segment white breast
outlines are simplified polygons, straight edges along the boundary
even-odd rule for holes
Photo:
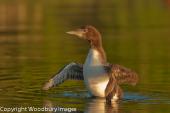
[[[105,95],[105,89],[109,80],[108,76],[107,76],[105,71],[101,62],[100,54],[97,50],[93,49],[91,49],[88,54],[88,55],[84,64],[83,71],[84,79],[86,86],[91,94],[95,96],[102,97],[106,96]]]

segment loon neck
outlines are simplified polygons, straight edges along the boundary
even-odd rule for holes
[[[96,30],[96,31],[92,33],[88,33],[92,35],[87,36],[89,35],[86,36],[88,37],[87,40],[88,40],[90,44],[90,48],[97,51],[99,54],[100,60],[101,58],[101,63],[104,64],[107,62],[106,55],[102,45],[102,38],[100,33]]]
[[[95,45],[91,46],[91,49],[96,50],[99,54],[99,58],[100,56],[101,62],[102,64],[106,64],[107,62],[107,60],[105,52],[102,46],[103,45],[97,46],[93,46]]]

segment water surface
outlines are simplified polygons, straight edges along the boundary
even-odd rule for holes
[[[137,1],[133,0],[129,1],[121,1],[115,0],[111,1],[93,0],[80,1],[76,0],[71,1],[65,0],[59,1],[51,0],[47,1],[33,0],[2,0],[0,3],[0,65],[0,106],[12,107],[27,106],[43,107],[44,106],[57,107],[76,108],[78,112],[95,113],[124,113],[152,113],[169,113],[170,97],[170,45],[170,4],[168,0],[155,0],[154,2],[150,0]],[[107,54],[108,60],[110,63],[120,64],[133,69],[140,75],[140,82],[136,87],[126,86],[121,86],[124,90],[124,98],[119,102],[109,105],[105,104],[105,100],[100,98],[89,98],[87,91],[82,81],[67,81],[63,84],[49,91],[45,92],[41,90],[43,84],[62,67],[66,64],[74,61],[75,62],[83,63],[87,54],[89,46],[85,41],[77,39],[64,33],[67,31],[86,24],[91,24],[95,26],[101,31],[103,39],[103,44]]]

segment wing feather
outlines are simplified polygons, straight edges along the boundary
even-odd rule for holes
[[[45,84],[42,89],[44,90],[48,90],[49,88],[53,87],[62,83],[66,80],[69,79],[80,80],[84,80],[83,73],[83,65],[79,64],[72,62],[74,63],[71,63],[67,65],[63,68],[56,74],[47,82]]]
[[[105,69],[111,73],[111,74],[108,75],[110,76],[114,76],[118,84],[125,84],[136,85],[136,84],[138,81],[138,77],[137,73],[131,70],[120,65],[114,64],[110,64],[109,66],[105,66]]]

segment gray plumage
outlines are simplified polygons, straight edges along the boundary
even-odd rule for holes
[[[62,68],[57,74],[56,74],[46,83],[45,84],[43,87],[43,90],[47,90],[52,87],[53,87],[62,83],[66,80],[69,79],[77,80],[81,80],[85,79],[83,77],[83,65],[79,64],[72,62],[74,63],[71,63]]]

